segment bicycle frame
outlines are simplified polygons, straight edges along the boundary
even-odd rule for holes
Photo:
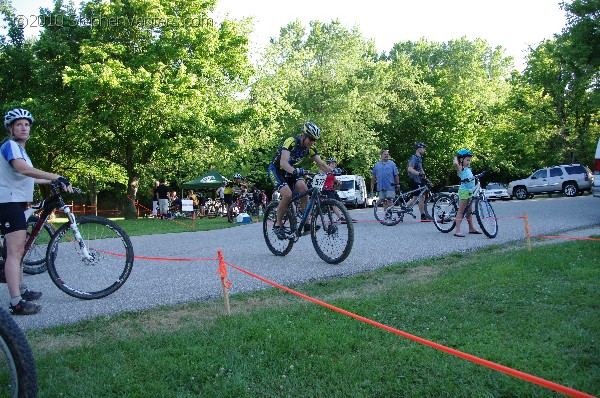
[[[25,244],[24,253],[28,251],[46,221],[55,210],[61,210],[66,214],[69,221],[70,227],[73,231],[82,253],[83,257],[87,260],[93,260],[93,255],[91,255],[77,227],[76,219],[70,208],[65,204],[59,192],[59,187],[53,184],[51,187],[53,194],[48,198],[39,203],[37,206],[32,206],[29,210],[33,213],[42,209],[42,212],[38,221],[31,233]]]
[[[293,232],[296,234],[296,238],[298,238],[302,235],[297,232],[302,231],[310,213],[315,203],[320,204],[320,187],[314,187],[302,193],[297,193],[293,194],[288,207],[292,209],[292,213],[295,214],[297,213],[293,210],[293,205],[299,201],[303,197],[310,195],[309,200],[300,220],[298,225]]]

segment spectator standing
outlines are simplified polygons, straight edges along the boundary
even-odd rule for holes
[[[471,205],[467,208],[467,204],[472,196],[475,185],[474,177],[470,166],[472,161],[473,153],[467,149],[461,149],[456,154],[453,163],[461,182],[458,193],[459,197],[459,207],[457,212],[456,225],[454,236],[459,237],[466,237],[461,231],[461,224],[466,210],[467,213],[467,220],[470,234],[482,234],[474,227],[471,214],[472,214]]]
[[[391,160],[389,160],[389,150],[383,149],[380,154],[381,160],[374,165],[372,172],[371,187],[371,191],[374,192],[374,186],[376,182],[379,200],[383,200],[383,208],[387,209],[395,196],[395,190],[399,183],[399,173],[396,164]]]
[[[158,180],[155,180],[153,184],[152,193],[152,214],[155,218],[157,216],[158,208],[158,200],[156,194],[156,190],[159,185],[160,184]]]
[[[162,217],[166,217],[168,212],[169,204],[169,200],[170,188],[166,185],[166,181],[163,177],[155,191],[155,196],[158,202],[159,208],[159,212]]]
[[[61,176],[34,168],[25,148],[26,143],[30,137],[30,130],[34,120],[30,112],[23,109],[13,109],[4,116],[4,125],[10,134],[9,138],[0,148],[0,226],[5,239],[6,250],[7,250],[4,268],[6,281],[10,297],[9,311],[14,315],[29,315],[37,313],[41,310],[41,306],[31,302],[41,298],[42,292],[29,290],[23,282],[22,260],[27,236],[27,221],[24,214],[27,203],[33,201],[34,184],[48,184],[54,181],[60,182],[63,190],[73,192],[69,180]]]
[[[415,190],[425,185],[425,181],[426,175],[423,168],[423,156],[426,152],[427,146],[421,142],[416,142],[414,145],[415,153],[410,157],[407,168],[407,171],[409,179],[409,190]],[[424,206],[426,198],[426,195],[422,195],[419,200],[418,206],[421,214],[421,221],[423,222],[432,220],[431,216],[424,211]],[[419,192],[413,194],[406,206],[410,208],[413,204]]]

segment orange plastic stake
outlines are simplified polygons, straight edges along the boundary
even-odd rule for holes
[[[225,303],[226,310],[228,315],[231,315],[231,311],[229,301],[228,294],[228,290],[232,284],[231,282],[227,280],[227,270],[225,262],[223,258],[222,251],[218,249],[218,254],[219,264],[217,274],[220,274],[223,292]]]
[[[526,213],[524,213],[525,228],[528,251],[530,252],[532,251],[531,242],[530,226],[528,220]]]

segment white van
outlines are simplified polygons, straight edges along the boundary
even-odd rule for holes
[[[338,194],[346,206],[361,207],[367,207],[367,191],[365,181],[363,177],[358,175],[341,175],[335,177],[343,184],[337,188]]]
[[[599,139],[595,155],[595,160],[593,169],[594,179],[592,188],[592,192],[593,196],[598,197],[600,197],[600,139]]]

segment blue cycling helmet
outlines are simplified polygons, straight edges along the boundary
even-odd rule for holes
[[[459,158],[469,157],[473,157],[474,155],[470,150],[466,149],[459,149],[461,150],[457,151],[456,156]]]

